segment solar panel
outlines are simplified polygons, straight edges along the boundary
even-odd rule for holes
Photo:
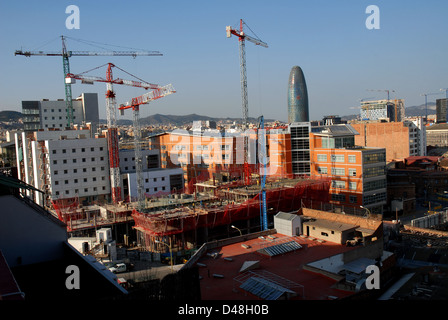
[[[270,256],[274,256],[286,253],[300,249],[302,246],[296,242],[294,241],[291,241],[283,243],[275,245],[274,245],[258,250],[258,252],[269,255]]]
[[[240,288],[249,292],[265,300],[276,300],[280,297],[285,293],[295,294],[295,292],[276,284],[264,279],[256,277],[251,277],[242,284]]]

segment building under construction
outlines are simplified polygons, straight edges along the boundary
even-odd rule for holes
[[[229,237],[235,235],[260,231],[263,212],[262,208],[260,184],[256,183],[244,186],[241,182],[225,183],[216,185],[211,182],[195,183],[196,191],[192,196],[195,200],[181,206],[160,210],[133,210],[132,216],[135,222],[134,228],[137,232],[137,241],[140,246],[151,252],[166,251],[166,244],[173,251],[195,248],[205,242]],[[303,206],[314,207],[328,200],[330,183],[330,179],[311,179],[307,177],[293,179],[280,179],[267,182],[265,186],[266,194],[266,213],[269,225],[273,224],[273,216],[280,211],[289,212],[296,211]]]

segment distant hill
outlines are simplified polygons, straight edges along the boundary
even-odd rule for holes
[[[194,114],[184,115],[169,115],[155,114],[150,116],[140,119],[140,123],[143,125],[168,125],[170,124],[175,126],[192,125],[194,121],[216,121],[214,122],[223,121],[235,121],[240,122],[241,118],[229,118],[212,117],[201,115]],[[131,125],[133,121],[129,120],[118,120],[118,124],[125,125]],[[252,118],[248,118],[249,122],[255,122],[259,119]],[[265,121],[276,121],[271,119],[265,119]]]
[[[13,111],[0,111],[0,121],[3,122],[15,122],[22,118],[23,116],[21,112]]]

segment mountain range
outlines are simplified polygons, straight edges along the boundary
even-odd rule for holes
[[[188,124],[192,124],[193,121],[229,121],[241,121],[241,118],[224,118],[212,117],[194,114],[184,115],[170,115],[154,114],[140,119],[141,125],[169,125],[182,126]],[[0,111],[0,122],[16,122],[22,118],[23,116],[21,112],[13,111]],[[426,108],[425,104],[416,106],[406,107],[405,112],[406,116],[426,116]],[[427,104],[427,114],[432,115],[436,113],[436,105],[433,101]],[[132,125],[132,120],[117,120],[118,125]],[[342,119],[347,120],[355,119],[360,114],[349,115],[341,116]],[[249,118],[249,122],[257,122],[257,119],[253,118]],[[272,119],[265,119],[266,122],[276,121]],[[106,123],[106,120],[100,120],[101,123]]]

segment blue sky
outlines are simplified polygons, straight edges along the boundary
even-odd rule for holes
[[[262,114],[267,118],[287,120],[287,82],[291,68],[296,64],[303,69],[308,87],[311,120],[319,120],[325,115],[345,115],[357,113],[360,98],[387,98],[386,92],[368,90],[393,90],[391,98],[404,98],[406,107],[425,103],[421,93],[441,93],[428,97],[428,102],[446,96],[440,89],[448,87],[447,38],[448,1],[441,0],[415,1],[350,0],[330,1],[279,0],[275,1],[256,0],[198,1],[103,1],[1,1],[0,6],[0,110],[21,110],[21,101],[64,98],[62,59],[58,57],[36,57],[13,56],[16,49],[30,50],[61,51],[60,35],[107,44],[162,52],[163,57],[71,57],[70,64],[72,73],[79,73],[110,62],[146,81],[163,85],[171,82],[178,92],[141,108],[141,117],[156,113],[184,115],[194,113],[202,115],[225,117],[242,117],[238,42],[236,38],[226,38],[225,27],[229,25],[236,27],[241,18],[270,48],[264,48],[246,42],[246,52],[249,104],[249,116],[256,117]],[[105,119],[104,83],[99,83],[92,86],[77,84],[72,86],[74,98],[83,92],[97,92],[99,96],[100,116]],[[380,9],[380,30],[368,30],[365,25],[367,6],[374,4]],[[68,16],[64,11],[72,3],[80,8],[80,29],[66,29],[65,22]],[[115,86],[118,104],[144,93],[143,89]],[[67,44],[69,50],[105,51],[68,39]],[[90,75],[106,76],[103,67]],[[126,79],[130,77],[117,71],[114,75]],[[116,46],[115,50],[127,50]]]

